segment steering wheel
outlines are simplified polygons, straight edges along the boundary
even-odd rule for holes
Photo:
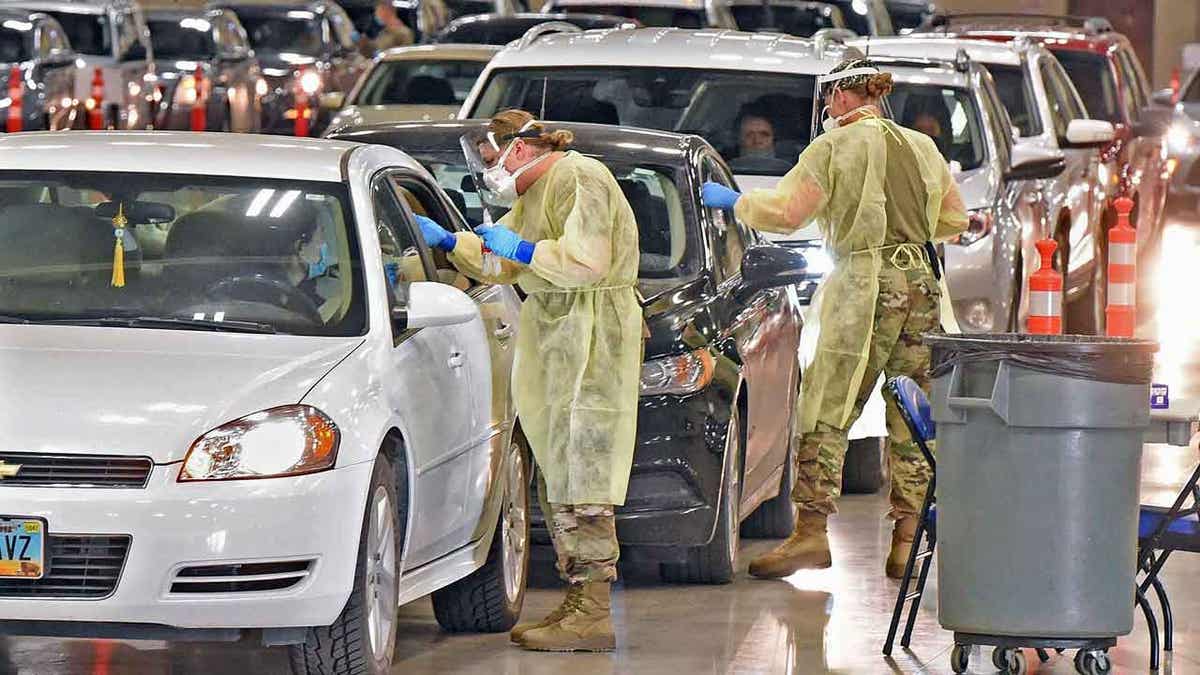
[[[206,290],[206,295],[244,300],[254,300],[276,305],[302,316],[316,325],[323,325],[324,321],[317,305],[309,296],[285,280],[261,275],[244,275],[223,279],[209,286]]]

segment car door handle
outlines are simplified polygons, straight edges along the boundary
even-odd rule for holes
[[[456,370],[461,368],[465,362],[463,355],[459,352],[452,352],[449,357],[447,363],[448,367]]]

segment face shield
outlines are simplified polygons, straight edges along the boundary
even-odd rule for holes
[[[505,163],[517,140],[523,138],[538,138],[542,132],[532,130],[536,121],[530,120],[515,133],[499,136],[489,130],[482,134],[474,133],[463,135],[460,141],[467,167],[476,186],[481,203],[493,220],[497,219],[510,208],[517,197],[516,180],[519,175],[542,159],[536,159],[511,172],[505,167]]]

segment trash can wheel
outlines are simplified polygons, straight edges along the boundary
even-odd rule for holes
[[[1075,665],[1076,671],[1082,675],[1104,675],[1111,672],[1112,665],[1107,654],[1103,651],[1095,650],[1080,650],[1076,653],[1075,660]]]
[[[1018,648],[1009,648],[1004,650],[1005,665],[1000,667],[1003,672],[1009,675],[1025,675],[1028,671],[1028,667],[1026,657],[1023,651]]]
[[[950,657],[952,670],[957,674],[965,673],[969,667],[970,649],[969,645],[956,644],[952,650]]]
[[[1003,672],[1007,670],[1008,664],[1006,649],[1002,647],[994,647],[991,654],[992,662],[995,668]]]

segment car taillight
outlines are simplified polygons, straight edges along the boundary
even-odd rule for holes
[[[991,209],[976,209],[968,212],[968,228],[953,242],[958,245],[967,246],[975,243],[990,234],[993,224],[993,214]]]

